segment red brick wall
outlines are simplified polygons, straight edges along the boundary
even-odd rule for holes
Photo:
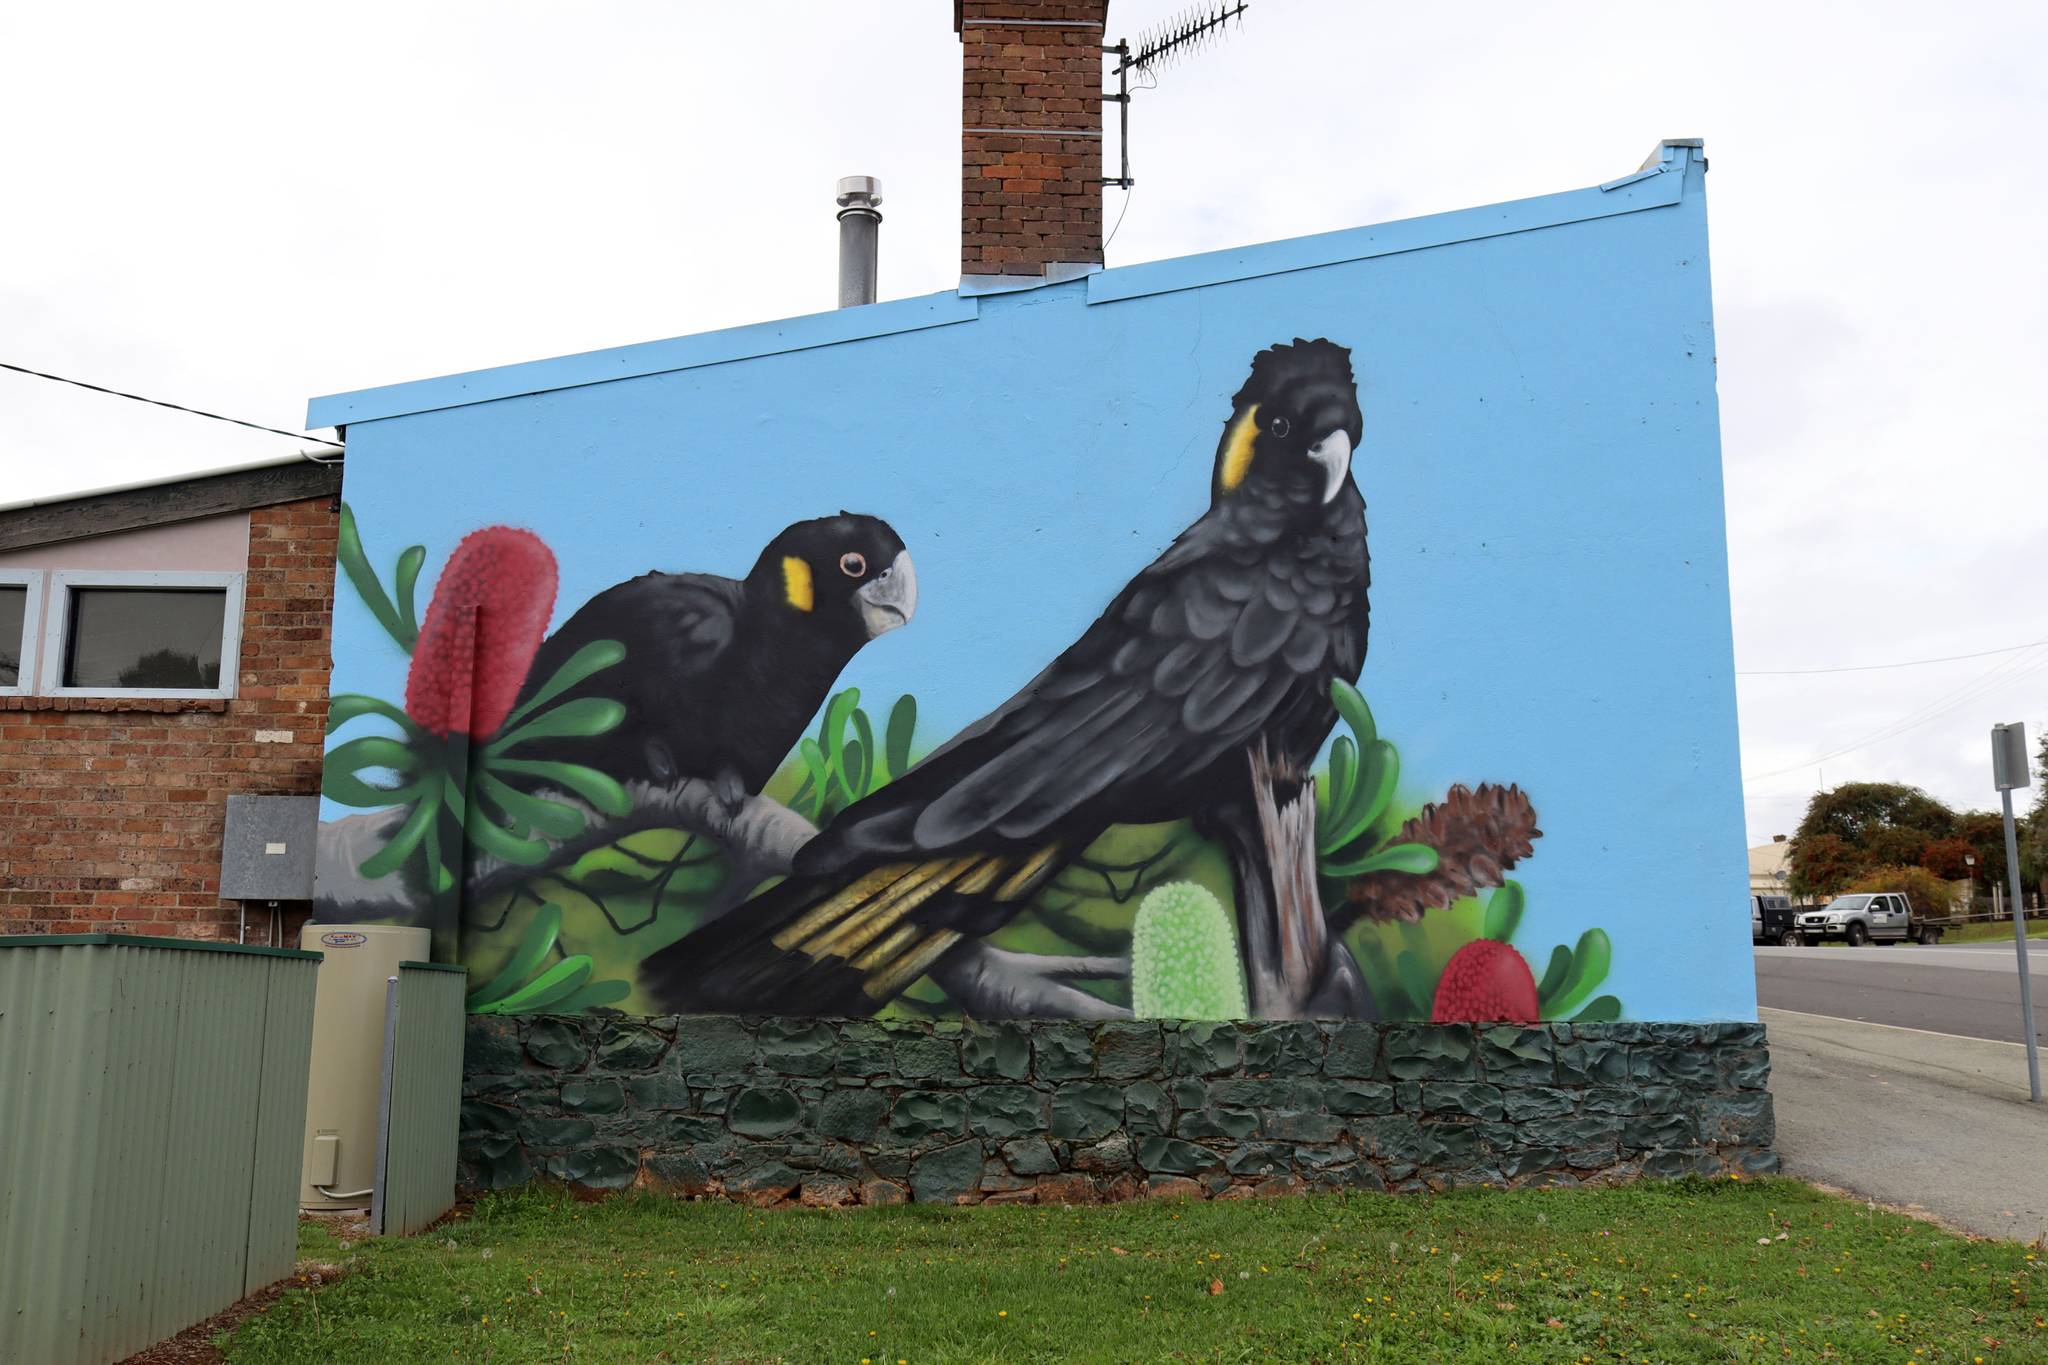
[[[237,690],[234,700],[0,697],[0,934],[119,932],[234,939],[240,906],[217,896],[225,801],[230,794],[305,794],[319,791],[328,680],[338,502],[325,497],[253,510]],[[252,906],[249,941],[268,941],[268,913]],[[308,908],[287,905],[287,943]],[[289,742],[257,741],[258,732],[290,732]]]
[[[1041,274],[1049,262],[1102,262],[1102,53],[1108,0],[966,0],[962,7],[963,85],[962,271],[966,274]]]

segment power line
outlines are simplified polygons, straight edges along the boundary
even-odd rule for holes
[[[1859,740],[1811,759],[1754,776],[1743,782],[1746,787],[1768,779],[1817,765],[1898,736],[2023,679],[2048,670],[2048,657],[2029,658],[2023,652],[1999,663],[1960,686],[1909,712]]]
[[[1790,669],[1756,670],[1738,670],[1735,676],[1773,676],[1823,674],[1864,671],[1873,671],[1984,658],[2029,649],[2048,642],[2048,640],[2037,640],[2024,644],[1972,653],[1878,664]]]
[[[166,401],[126,392],[1,361],[0,368],[104,394],[191,414],[301,441],[308,441],[338,450],[346,449],[342,444],[301,433],[271,427]]]

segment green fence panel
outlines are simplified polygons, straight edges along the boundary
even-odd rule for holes
[[[380,1235],[408,1235],[422,1230],[454,1206],[467,980],[463,969],[442,964],[401,962],[393,989],[395,1009],[387,1019],[385,1118],[372,1213],[372,1230]]]
[[[0,938],[0,1361],[84,1365],[120,1359],[207,1317],[290,1271],[296,1234],[296,1185],[318,954],[169,939],[86,935]]]

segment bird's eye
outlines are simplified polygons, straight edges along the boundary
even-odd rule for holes
[[[855,552],[849,552],[840,558],[839,565],[843,573],[850,577],[858,578],[864,576],[867,570],[867,562],[862,554]]]
[[[1270,423],[1270,431],[1275,437],[1286,438],[1291,432],[1291,423],[1283,416],[1275,416]]]

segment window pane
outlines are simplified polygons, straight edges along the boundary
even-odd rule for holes
[[[10,687],[19,686],[27,594],[25,585],[0,585],[0,686]]]
[[[216,689],[219,685],[226,592],[221,589],[183,589],[72,588],[69,642],[64,668],[64,686],[145,689]]]

